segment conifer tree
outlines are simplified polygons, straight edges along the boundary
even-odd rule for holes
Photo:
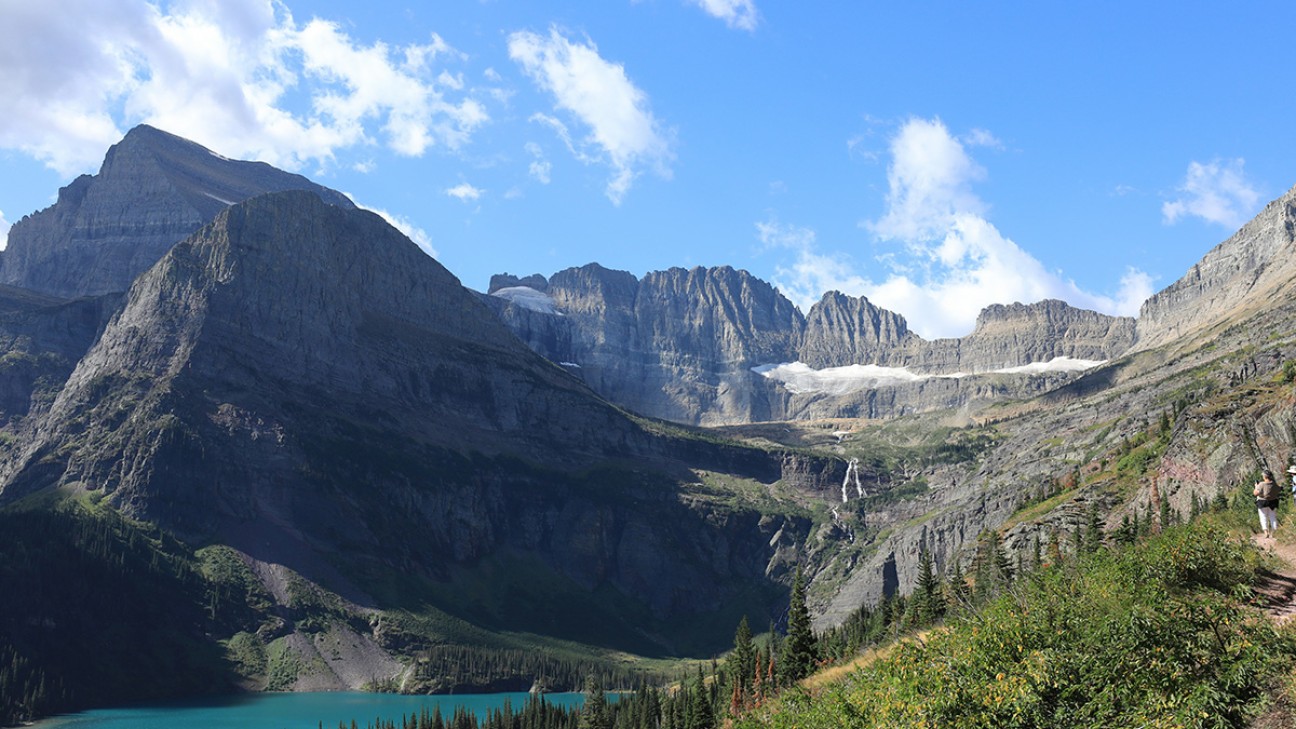
[[[925,547],[920,551],[918,568],[919,572],[910,603],[910,612],[918,625],[925,625],[933,623],[944,615],[945,609],[940,580],[935,574],[933,562],[929,551]]]
[[[1097,502],[1091,502],[1088,515],[1088,519],[1084,541],[1084,548],[1087,553],[1092,553],[1098,551],[1102,546],[1104,531],[1098,508]]]
[[[971,593],[961,566],[956,558],[953,562],[945,587],[945,601],[950,611],[960,611],[968,607],[971,602]]]
[[[592,676],[587,679],[585,687],[585,703],[582,709],[579,724],[580,729],[611,729],[611,719],[605,694],[597,679]]]
[[[747,617],[744,614],[737,628],[734,640],[734,648],[726,667],[727,672],[738,691],[740,700],[747,693],[750,680],[753,674],[755,663],[755,651]]]
[[[979,538],[975,566],[975,574],[974,597],[977,602],[983,602],[1011,583],[1013,576],[1012,565],[995,530],[983,531]]]
[[[817,646],[806,602],[804,574],[799,565],[794,580],[790,598],[787,639],[779,655],[779,659],[783,682],[789,684],[801,679],[813,671],[818,655]]]
[[[714,729],[716,723],[712,705],[710,693],[708,689],[700,665],[698,671],[697,684],[691,693],[689,710],[687,716],[686,729]]]

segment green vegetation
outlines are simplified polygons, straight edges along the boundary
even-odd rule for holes
[[[1296,659],[1296,636],[1278,631],[1246,604],[1246,589],[1259,567],[1257,552],[1216,526],[1194,524],[1171,529],[1147,542],[1116,550],[1084,548],[1086,554],[1020,577],[982,609],[957,618],[922,641],[902,641],[889,655],[863,666],[814,697],[802,690],[787,693],[772,711],[749,712],[736,723],[740,727],[905,727],[1242,726],[1262,701],[1276,676]]]
[[[338,597],[291,573],[286,582],[290,605],[278,606],[238,554],[225,546],[210,546],[195,551],[155,527],[131,521],[85,497],[60,500],[48,495],[24,503],[32,508],[0,510],[0,586],[0,727],[75,708],[230,691],[248,678],[270,690],[290,689],[300,676],[318,669],[284,636],[286,632],[320,633],[344,627],[380,638],[386,648],[409,659],[414,668],[408,686],[374,685],[375,689],[463,691],[526,690],[536,683],[552,690],[577,690],[591,674],[606,685],[624,688],[662,682],[681,666],[677,659],[648,660],[557,639],[478,627],[424,604],[417,612],[395,610],[364,618],[348,611]],[[503,565],[534,572],[534,563]],[[528,594],[515,594],[519,609],[527,604]],[[493,599],[500,596],[485,591],[476,595]],[[698,630],[722,630],[708,623]]]
[[[9,724],[58,710],[180,695],[195,695],[231,689],[233,676],[219,646],[206,638],[209,633],[232,635],[238,628],[239,611],[224,609],[182,545],[158,530],[133,523],[105,509],[91,515],[78,506],[66,509],[0,513],[0,586],[0,724]]]

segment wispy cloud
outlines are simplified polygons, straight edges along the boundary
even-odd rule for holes
[[[1034,302],[1051,297],[1110,314],[1133,315],[1153,289],[1148,275],[1131,267],[1124,272],[1114,295],[1093,294],[1046,267],[987,221],[988,205],[977,196],[972,185],[986,177],[986,170],[969,156],[965,144],[938,119],[910,119],[891,140],[887,208],[879,219],[861,224],[882,242],[900,243],[900,250],[877,259],[887,269],[882,277],[868,276],[849,255],[823,253],[812,231],[767,224],[758,227],[758,237],[767,244],[773,239],[796,254],[793,262],[779,269],[775,282],[804,309],[829,289],[867,297],[875,304],[904,315],[913,329],[926,338],[968,335],[980,310],[993,303]],[[992,134],[975,132],[978,143],[987,146]]]
[[[792,263],[776,266],[775,281],[781,292],[806,312],[828,291],[834,290],[859,295],[871,287],[871,282],[856,272],[857,265],[845,253],[824,253],[819,250],[815,231],[808,228],[771,221],[757,223],[757,237],[764,248],[780,248],[792,251],[796,257]]]
[[[431,241],[431,237],[426,231],[412,223],[406,217],[394,214],[383,209],[359,205],[364,209],[377,214],[411,240],[420,248],[429,255],[435,258],[438,254]]]
[[[475,187],[469,183],[463,182],[444,191],[446,195],[458,199],[463,202],[476,201],[483,195],[485,191]]]
[[[0,211],[0,250],[4,250],[7,246],[7,240],[11,225],[5,217],[3,211]]]
[[[687,0],[692,4],[701,8],[710,15],[722,20],[730,27],[749,31],[753,31],[759,23],[759,14],[753,0]]]
[[[584,139],[574,140],[567,131],[567,123],[545,114],[531,117],[554,128],[578,157],[584,162],[599,161],[611,167],[613,174],[604,191],[615,204],[619,204],[644,168],[651,168],[664,177],[671,176],[668,164],[673,156],[668,136],[651,112],[647,95],[632,83],[622,65],[603,59],[592,41],[574,42],[552,27],[546,37],[526,30],[509,35],[509,54],[541,89],[553,95],[557,111],[566,113],[589,131]]]
[[[1194,161],[1190,163],[1184,180],[1178,189],[1180,195],[1177,199],[1163,203],[1162,209],[1163,219],[1166,224],[1174,224],[1183,218],[1191,216],[1232,229],[1240,228],[1258,209],[1262,197],[1245,175],[1243,158],[1229,160],[1217,160],[1204,164]]]
[[[529,175],[540,183],[546,185],[550,184],[552,167],[551,163],[545,155],[541,147],[533,142],[528,142],[525,146],[526,151],[532,156],[532,160],[529,166]]]
[[[256,158],[296,170],[310,161],[324,166],[345,148],[381,143],[398,154],[417,156],[434,146],[459,147],[489,116],[462,82],[462,76],[443,67],[464,58],[433,33],[427,42],[398,46],[358,43],[333,22],[317,19],[299,26],[282,3],[259,0],[235,0],[225,3],[151,3],[144,0],[70,0],[64,3],[20,3],[6,10],[0,34],[0,99],[16,100],[0,118],[0,147],[23,150],[66,176],[90,169],[123,133],[122,127],[147,122],[231,155]],[[290,109],[292,96],[308,99],[305,112]]]

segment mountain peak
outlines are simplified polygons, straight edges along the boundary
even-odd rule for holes
[[[1272,306],[1274,301],[1288,298],[1287,288],[1296,277],[1296,186],[1270,203],[1259,214],[1231,236],[1211,250],[1181,278],[1143,303],[1137,325],[1137,348],[1148,349],[1238,321]]]
[[[0,282],[60,297],[73,297],[125,291],[133,279],[157,261],[172,246],[231,205],[263,193],[294,189],[308,190],[332,205],[347,209],[355,206],[345,195],[261,162],[230,160],[194,142],[146,125],[139,125],[109,150],[97,175],[80,177],[61,190],[57,204],[25,218],[11,228],[7,249],[0,260]]]

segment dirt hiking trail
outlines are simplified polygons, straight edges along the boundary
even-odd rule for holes
[[[1259,535],[1254,535],[1251,540],[1258,548],[1275,556],[1278,563],[1272,572],[1266,572],[1255,588],[1262,609],[1281,624],[1296,618],[1296,545],[1285,543]],[[1249,729],[1296,729],[1296,697],[1288,691],[1279,691],[1272,706],[1249,725]]]
[[[1265,611],[1279,622],[1285,622],[1296,617],[1296,545],[1280,542],[1272,538],[1267,538],[1262,535],[1254,535],[1251,540],[1260,549],[1276,556],[1279,562],[1274,571],[1265,574],[1256,588],[1257,594]]]

